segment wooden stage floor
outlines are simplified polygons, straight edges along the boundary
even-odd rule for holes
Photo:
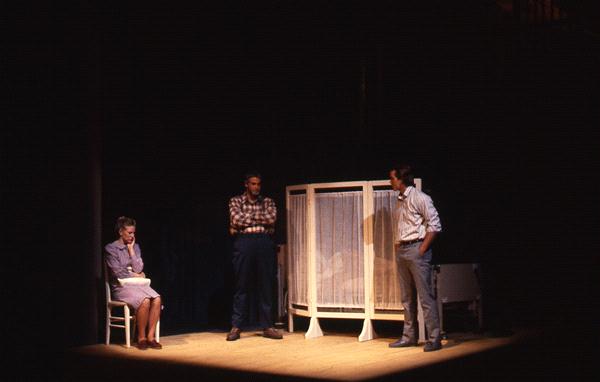
[[[442,350],[428,353],[422,352],[422,346],[394,349],[387,347],[396,338],[380,338],[360,343],[355,334],[343,333],[327,333],[321,338],[306,340],[303,332],[284,333],[284,340],[272,340],[261,337],[260,332],[243,332],[240,340],[232,342],[225,341],[225,332],[199,332],[161,337],[163,349],[142,351],[134,347],[128,349],[118,344],[105,345],[101,344],[69,349],[64,358],[64,379],[73,381],[98,380],[114,381],[119,380],[137,381],[158,380],[236,380],[319,380],[346,381],[411,379],[415,377],[449,380],[451,375],[443,376],[439,373],[452,373],[458,380],[467,378],[466,367],[473,380],[483,377],[495,367],[499,373],[506,366],[489,363],[495,357],[505,357],[513,352],[511,348],[530,335],[523,332],[500,338],[490,338],[470,333],[451,333]]]

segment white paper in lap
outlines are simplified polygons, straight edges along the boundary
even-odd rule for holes
[[[121,286],[134,285],[149,286],[151,282],[151,279],[147,278],[137,277],[131,277],[129,278],[119,278],[117,279],[119,283]]]
[[[394,254],[393,241],[394,243],[395,212],[397,200],[397,192],[389,190],[379,190],[373,192],[374,202],[374,230],[373,234],[374,262],[374,291],[375,299],[374,303],[375,309],[387,309],[392,310],[403,309],[401,300],[397,262]]]
[[[290,226],[288,242],[289,259],[289,263],[291,278],[288,288],[288,292],[289,302],[305,306],[309,303],[307,297],[308,291],[307,277],[308,275],[307,269],[308,257],[307,249],[306,214],[306,194],[289,195],[290,206],[288,206],[289,222]]]
[[[315,198],[316,230],[317,299],[317,305],[323,307],[364,307],[364,267],[363,234],[363,209],[362,192],[358,191],[348,192],[316,193]]]

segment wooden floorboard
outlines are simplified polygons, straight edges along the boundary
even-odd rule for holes
[[[283,341],[263,338],[259,332],[243,332],[240,340],[232,342],[225,341],[225,332],[201,332],[161,337],[163,350],[150,349],[142,351],[134,347],[128,349],[119,344],[87,346],[71,349],[66,354],[65,380],[104,380],[110,376],[114,379],[116,371],[110,375],[110,368],[127,368],[132,365],[141,370],[150,370],[155,376],[168,375],[171,371],[192,380],[194,375],[206,374],[222,380],[229,374],[231,379],[260,380],[256,376],[305,380],[357,381],[396,376],[412,370],[450,361],[509,345],[527,334],[519,333],[503,338],[489,338],[467,333],[457,333],[449,336],[440,352],[423,353],[422,346],[408,348],[392,349],[387,346],[395,338],[381,338],[359,343],[355,334],[344,333],[326,333],[323,337],[307,340],[302,332],[285,333]]]

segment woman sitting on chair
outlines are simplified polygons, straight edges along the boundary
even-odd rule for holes
[[[138,331],[138,348],[145,351],[148,347],[161,350],[162,346],[155,338],[156,326],[160,318],[161,308],[161,296],[147,284],[134,282],[138,280],[131,278],[145,278],[140,246],[135,241],[136,223],[134,219],[122,216],[117,219],[115,230],[120,238],[104,247],[106,253],[105,259],[109,272],[110,285],[113,299],[125,302],[135,310]],[[130,279],[129,282],[122,279]]]

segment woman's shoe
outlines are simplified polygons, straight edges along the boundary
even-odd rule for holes
[[[153,349],[162,349],[162,345],[154,339],[150,341],[148,341],[148,346]]]
[[[139,350],[144,350],[148,349],[149,345],[148,341],[144,339],[139,341],[138,340],[137,347]]]

